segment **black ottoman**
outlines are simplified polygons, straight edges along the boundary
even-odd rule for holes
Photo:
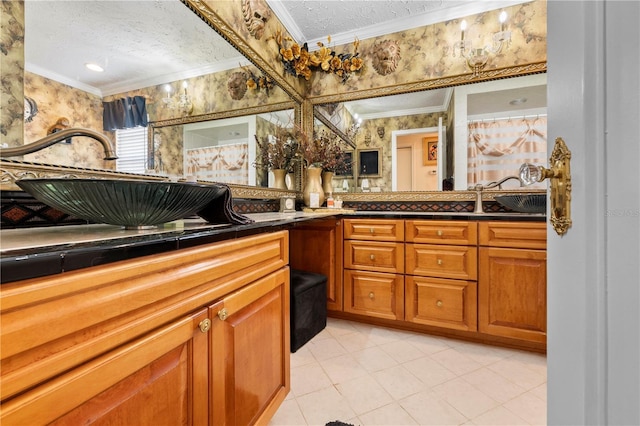
[[[292,269],[290,271],[290,329],[291,353],[295,352],[312,338],[326,327],[327,317],[327,301],[326,291],[327,277],[322,274]]]

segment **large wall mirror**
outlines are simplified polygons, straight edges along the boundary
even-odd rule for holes
[[[145,96],[150,121],[145,139],[148,162],[142,173],[166,176],[194,175],[205,180],[214,180],[249,186],[269,186],[269,175],[255,167],[256,136],[269,133],[269,125],[292,126],[299,107],[277,84],[265,89],[247,90],[243,76],[265,77],[249,61],[185,4],[178,0],[156,2],[140,1],[25,2],[25,98],[34,104],[37,111],[25,124],[24,142],[28,143],[44,137],[52,125],[65,118],[70,127],[83,127],[103,132],[102,103],[121,96]],[[77,137],[68,144],[58,144],[24,157],[25,161],[53,165],[115,170],[115,162],[103,162],[99,144]],[[105,71],[96,73],[83,67],[85,62],[98,64]],[[181,95],[188,95],[188,109],[181,104]],[[108,132],[109,136],[115,141],[116,132]],[[233,78],[240,78],[239,90]]]
[[[354,175],[337,177],[333,187],[350,191],[364,191],[415,191],[466,190],[470,185],[496,181],[507,175],[515,175],[523,162],[545,164],[547,160],[546,145],[546,73],[537,74],[402,94],[315,105],[316,127],[329,127],[349,144],[355,153]],[[357,173],[363,169],[357,160],[371,151],[380,152],[381,170],[374,176]],[[516,181],[505,182],[505,189],[519,185]]]

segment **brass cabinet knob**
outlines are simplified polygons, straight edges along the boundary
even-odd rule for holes
[[[368,296],[372,301],[375,297],[375,296],[374,292],[370,292],[368,295]]]
[[[438,265],[442,265],[443,263],[442,259],[437,259],[437,263]]]
[[[220,310],[217,315],[218,315],[219,319],[223,321],[226,320],[226,319],[228,315],[228,311],[225,309],[227,308],[224,308]]]
[[[208,317],[200,322],[198,326],[201,332],[205,333],[210,329],[211,325],[211,321]]]
[[[372,228],[374,227],[370,228],[370,233],[373,234],[374,234],[374,228]]]
[[[443,302],[441,300],[437,300],[436,302],[436,306],[438,307],[442,307],[443,306]]]
[[[437,236],[441,236],[443,235],[443,231],[441,230],[437,230],[436,232]]]
[[[375,255],[374,254],[370,254],[370,260],[375,260]]]

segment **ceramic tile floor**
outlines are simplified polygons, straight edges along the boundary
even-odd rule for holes
[[[358,425],[546,425],[546,356],[539,354],[372,326],[355,322],[329,318],[325,329],[291,356],[291,391],[269,425],[322,425],[335,420]]]

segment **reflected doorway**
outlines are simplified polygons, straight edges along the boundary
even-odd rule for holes
[[[438,160],[429,158],[426,150],[430,143],[434,143],[440,148],[438,127],[396,131],[392,136],[392,191],[436,191],[440,189],[438,182]]]

